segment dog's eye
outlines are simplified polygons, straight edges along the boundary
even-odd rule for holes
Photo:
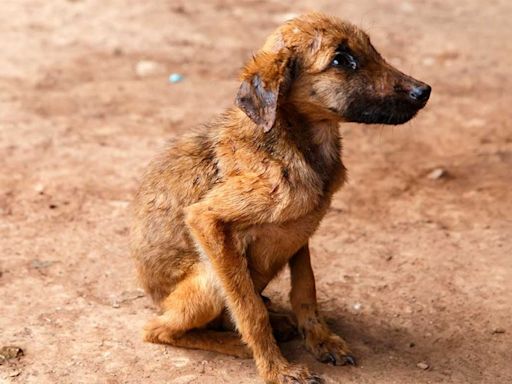
[[[358,64],[355,58],[350,54],[346,52],[337,52],[331,63],[333,67],[341,67],[356,70],[358,66]]]

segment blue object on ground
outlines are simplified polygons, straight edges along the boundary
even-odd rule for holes
[[[170,83],[177,83],[183,80],[184,79],[183,75],[182,75],[178,73],[172,73],[169,77],[169,79],[168,79]]]

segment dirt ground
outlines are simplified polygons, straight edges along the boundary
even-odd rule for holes
[[[283,344],[283,351],[291,360],[307,364],[331,383],[512,383],[512,137],[511,114],[512,3],[508,0],[422,1],[418,0],[298,1],[195,1],[8,0],[0,2],[0,346],[22,347],[25,356],[0,362],[0,383],[172,383],[177,384],[260,383],[253,362],[205,352],[146,344],[141,341],[141,328],[155,310],[138,289],[128,248],[129,204],[144,166],[168,139],[204,122],[233,103],[239,68],[273,28],[296,13],[315,9],[341,16],[365,28],[382,54],[401,69],[431,84],[434,92],[427,108],[412,122],[400,127],[341,125],[344,138],[344,161],[350,172],[350,182],[334,199],[333,206],[311,244],[321,307],[332,327],[349,341],[361,364],[357,368],[323,366],[303,350],[299,340]],[[266,290],[273,301],[286,308],[289,280],[287,271]],[[173,71],[184,75],[184,81],[171,84],[167,79]]]

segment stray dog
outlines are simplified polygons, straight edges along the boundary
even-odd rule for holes
[[[273,334],[273,328],[280,328],[278,318],[268,310],[261,293],[272,279],[288,264],[291,271],[291,304],[307,349],[320,361],[337,365],[356,364],[345,340],[332,332],[318,313],[314,277],[310,261],[308,242],[330,206],[333,193],[343,185],[346,171],[341,159],[341,145],[338,125],[341,121],[371,124],[402,124],[413,118],[429,99],[431,88],[391,67],[373,47],[368,36],[355,26],[318,13],[310,13],[289,21],[277,29],[244,68],[234,106],[195,133],[179,138],[149,167],[135,200],[135,218],[132,230],[132,248],[142,285],[161,310],[161,314],[145,326],[145,341],[189,348],[211,350],[241,357],[253,357],[261,375],[267,383],[320,383],[324,381],[301,366],[289,363],[282,355]]]

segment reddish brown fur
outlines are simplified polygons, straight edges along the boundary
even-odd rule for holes
[[[333,18],[314,13],[296,19],[278,28],[244,69],[236,108],[231,108],[213,123],[174,142],[149,168],[135,201],[135,218],[132,234],[132,247],[142,284],[162,310],[162,315],[147,324],[144,337],[148,341],[192,348],[208,349],[243,357],[252,355],[263,378],[270,383],[318,383],[322,381],[305,368],[291,364],[282,356],[273,336],[268,311],[259,294],[281,269],[289,263],[292,278],[291,303],[308,349],[321,361],[342,364],[353,362],[347,344],[331,331],[318,314],[314,278],[309,255],[308,242],[329,207],[333,193],[341,187],[345,179],[345,169],[341,161],[341,145],[338,127],[353,91],[369,85],[340,71],[331,71],[328,67],[338,45],[344,40],[369,63],[360,76],[371,82],[374,94],[390,92],[395,81],[408,82],[407,78],[388,65],[372,47],[367,36],[357,28]],[[232,333],[212,330],[224,316],[228,310],[244,343]]]

